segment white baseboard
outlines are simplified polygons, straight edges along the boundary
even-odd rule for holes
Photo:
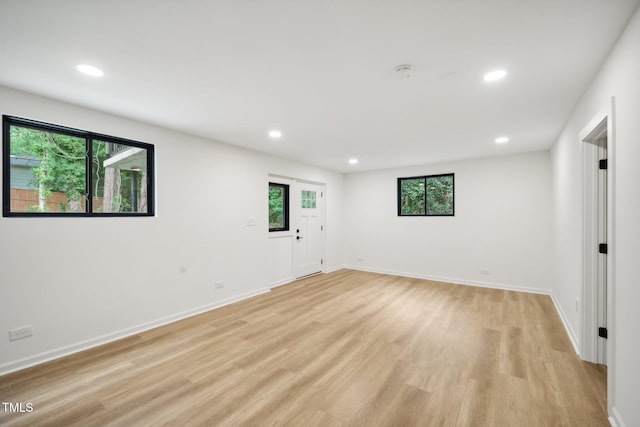
[[[219,301],[149,322],[80,342],[24,358],[0,365],[0,376],[56,359],[75,353],[105,344],[148,330],[225,306],[233,303],[259,295],[270,291],[270,288],[263,288]]]
[[[298,279],[293,277],[289,277],[289,278],[278,280],[269,284],[269,288],[271,289],[288,284],[293,282]],[[340,270],[344,268],[345,267],[341,265],[328,268],[318,273],[322,274],[326,274],[334,272]]]
[[[404,277],[416,278],[440,282],[455,284],[489,288],[498,289],[518,291],[548,295],[550,294],[550,290],[539,288],[524,287],[487,282],[474,281],[463,279],[450,278],[403,272],[366,267],[354,265],[346,265],[345,268],[362,271],[393,275]]]
[[[622,419],[622,418],[617,409],[618,408],[614,406],[613,408],[612,406],[612,412],[610,417],[608,418],[610,423],[612,427],[626,427],[626,425]]]
[[[291,277],[291,278],[284,279],[273,282],[270,285],[269,283],[269,288],[271,289],[288,284],[294,281],[295,279]]]
[[[575,333],[569,322],[567,317],[562,307],[553,292],[550,293],[551,298],[564,326],[567,333],[577,355],[580,357],[580,351],[579,342]]]
[[[330,267],[325,269],[323,272],[326,273],[331,273],[342,269],[347,267],[340,265],[338,266]]]

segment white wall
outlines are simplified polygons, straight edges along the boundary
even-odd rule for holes
[[[619,426],[640,426],[640,406],[638,402],[638,387],[640,383],[640,369],[637,364],[640,359],[640,311],[638,307],[640,300],[640,192],[639,188],[640,178],[640,25],[640,10],[634,16],[599,73],[579,103],[552,150],[554,262],[555,285],[553,290],[571,325],[579,334],[582,329],[581,314],[574,309],[575,299],[581,299],[582,289],[582,153],[578,134],[599,111],[606,109],[611,97],[615,96],[614,140],[609,142],[610,179],[614,180],[615,192],[613,196],[614,230],[610,230],[609,253],[613,260],[615,277],[612,286],[614,300],[609,335],[613,350],[613,358],[609,357],[610,388],[608,398],[610,412]]]
[[[543,292],[549,292],[551,288],[551,261],[549,249],[551,244],[550,195],[551,190],[549,152],[525,154],[352,174],[345,176],[345,264],[355,268],[469,284]],[[397,217],[397,177],[455,172],[455,217]],[[482,275],[480,270],[490,270],[490,275]]]
[[[0,218],[0,374],[55,356],[122,336],[150,326],[267,290],[273,281],[287,269],[286,259],[276,253],[269,238],[267,219],[267,188],[270,173],[326,183],[326,269],[342,266],[342,175],[240,148],[223,144],[9,89],[0,87],[0,112],[151,143],[156,146],[156,184],[157,216],[142,218]],[[31,338],[9,342],[7,330],[33,324],[35,334]],[[224,280],[224,289],[213,290],[213,283]],[[246,226],[246,218],[256,218],[256,226]]]
[[[640,309],[640,261],[640,166],[640,15],[638,11],[557,140],[551,153],[538,153],[347,175],[339,174],[0,87],[0,112],[153,143],[156,147],[156,171],[157,218],[0,218],[0,373],[124,334],[141,327],[268,289],[269,284],[287,279],[287,248],[267,236],[266,185],[270,173],[327,184],[326,242],[327,268],[337,268],[344,262],[353,267],[475,284],[554,292],[571,330],[579,335],[582,328],[580,313],[574,309],[575,299],[581,299],[582,263],[582,174],[579,132],[615,95],[614,158],[610,163],[615,184],[614,204],[615,240],[609,243],[615,266],[613,323],[610,332],[614,353],[609,371],[612,386],[607,401],[619,426],[640,425],[640,407],[637,403],[640,351]],[[396,177],[456,172],[456,217],[400,218],[396,216]],[[7,329],[34,324],[34,337],[9,343]],[[226,287],[215,292],[212,288],[215,280],[224,280]],[[244,225],[247,217],[257,218],[255,228]],[[480,275],[481,269],[491,270],[491,275]],[[549,270],[552,245],[553,275]]]

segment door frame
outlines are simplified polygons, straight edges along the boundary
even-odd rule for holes
[[[273,276],[274,281],[270,283],[270,289],[287,284],[297,280],[295,276],[295,256],[294,252],[295,238],[295,231],[294,224],[297,213],[294,201],[293,192],[297,183],[303,183],[314,184],[320,186],[324,196],[321,210],[323,231],[321,235],[321,254],[322,258],[325,262],[321,265],[321,273],[326,273],[329,269],[327,261],[327,246],[326,242],[327,230],[327,184],[322,182],[298,178],[276,173],[268,173],[267,178],[267,182],[274,182],[289,185],[290,196],[289,199],[289,213],[290,225],[289,230],[269,232],[265,230],[266,238],[270,241],[283,243],[278,246],[281,250],[278,262],[278,273]]]
[[[606,359],[608,368],[607,383],[608,396],[607,401],[609,413],[611,402],[615,401],[612,395],[613,389],[612,384],[614,365],[614,356],[615,326],[612,315],[615,305],[615,173],[615,97],[611,97],[607,106],[592,118],[579,134],[580,150],[582,154],[582,252],[582,330],[580,348],[580,357],[584,360],[595,363],[598,361],[598,342],[597,253],[595,249],[598,243],[597,215],[598,201],[596,196],[598,173],[596,168],[599,146],[594,142],[606,136],[608,165],[607,182],[607,237],[608,251],[606,259],[607,273],[607,300],[606,304],[608,337],[606,341]]]
[[[598,312],[600,302],[598,296],[598,273],[599,255],[596,249],[600,242],[598,236],[598,173],[599,144],[601,139],[607,137],[608,116],[599,116],[595,117],[585,129],[580,133],[580,141],[582,142],[583,204],[583,307],[582,347],[581,351],[583,359],[593,363],[602,362],[598,360],[598,326]]]
[[[320,252],[321,260],[323,260],[319,273],[324,273],[326,270],[326,263],[324,263],[326,256],[325,249],[326,251],[326,219],[326,184],[324,183],[301,179],[292,179],[292,190],[297,191],[298,184],[309,184],[318,186],[322,194],[321,196],[320,211],[321,219],[320,224],[322,230],[320,236]],[[293,281],[307,276],[296,277],[296,263],[295,246],[296,242],[294,229],[302,207],[296,201],[299,197],[295,195],[290,198],[290,203],[292,240],[292,255],[291,264]],[[294,202],[296,206],[291,206]]]

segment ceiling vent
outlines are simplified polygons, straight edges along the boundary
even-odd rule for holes
[[[394,74],[396,78],[400,80],[404,80],[408,79],[412,76],[413,70],[413,66],[408,64],[403,64],[405,65],[400,65],[395,68],[394,70]]]

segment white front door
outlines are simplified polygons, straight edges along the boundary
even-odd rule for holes
[[[297,182],[294,184],[293,205],[294,219],[293,223],[294,239],[294,277],[298,278],[322,271],[322,234],[323,230],[322,213],[323,190],[321,185]]]

